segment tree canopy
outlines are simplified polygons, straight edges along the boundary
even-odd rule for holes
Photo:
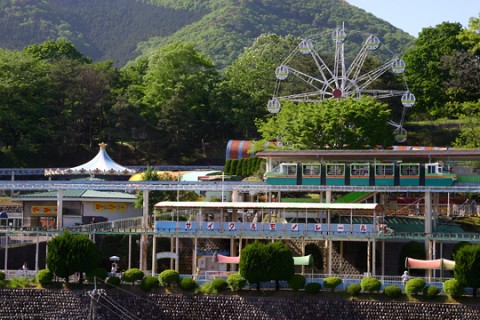
[[[324,100],[320,103],[284,103],[280,112],[264,121],[260,120],[256,123],[263,138],[267,140],[280,140],[287,148],[304,149],[344,148],[353,149],[360,149],[382,145],[387,146],[392,144],[392,128],[386,126],[391,114],[386,105],[367,97],[358,100],[353,98]]]
[[[458,249],[455,255],[455,262],[454,275],[456,280],[464,287],[471,287],[473,290],[473,297],[476,297],[478,288],[480,288],[480,273],[477,271],[480,270],[480,245],[465,245]]]

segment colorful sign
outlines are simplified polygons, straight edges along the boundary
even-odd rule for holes
[[[31,208],[31,212],[32,214],[47,215],[56,215],[57,213],[57,206],[32,206]]]
[[[97,202],[93,205],[95,205],[95,210],[98,211],[125,211],[126,207],[126,203],[119,203],[101,202]]]

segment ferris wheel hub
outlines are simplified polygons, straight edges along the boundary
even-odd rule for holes
[[[332,93],[333,97],[336,98],[341,98],[342,96],[342,90],[337,88],[338,89],[334,89]]]

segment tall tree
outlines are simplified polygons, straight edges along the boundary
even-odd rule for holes
[[[467,287],[471,287],[473,290],[473,297],[475,298],[477,295],[477,291],[480,286],[480,273],[477,271],[480,270],[480,245],[465,245],[460,248],[455,254],[455,260],[454,277],[462,286]]]
[[[165,158],[179,159],[190,156],[196,148],[201,148],[201,143],[219,135],[217,128],[211,124],[211,119],[216,116],[216,112],[211,107],[209,99],[211,93],[219,78],[218,73],[211,61],[196,51],[192,44],[182,43],[173,43],[162,48],[152,54],[149,59],[148,70],[144,78],[144,97],[142,101],[147,107],[143,114],[157,131],[155,146],[163,151]]]
[[[245,278],[248,282],[252,283],[256,283],[256,289],[260,291],[260,283],[264,281],[270,280],[268,276],[268,271],[270,267],[268,262],[266,258],[267,254],[266,249],[266,245],[260,242],[256,241],[244,247],[241,253],[239,267],[241,276]]]
[[[53,272],[57,276],[65,279],[67,283],[70,276],[77,272],[87,272],[92,270],[97,266],[98,258],[95,244],[85,235],[73,235],[66,231],[64,234],[55,237],[48,242],[48,249],[46,261],[49,270]]]
[[[270,279],[275,281],[275,287],[277,291],[280,290],[280,280],[288,280],[295,272],[293,257],[292,251],[290,249],[284,242],[280,241],[275,241],[275,242],[267,244],[266,249],[267,255],[263,258],[268,261],[269,268],[268,273]]]
[[[436,117],[447,116],[443,108],[448,100],[448,94],[442,89],[445,81],[451,78],[447,71],[442,68],[442,58],[451,54],[456,51],[464,51],[468,48],[460,41],[458,37],[463,27],[458,23],[443,22],[443,23],[431,28],[424,28],[414,43],[414,48],[410,49],[404,57],[407,67],[406,71],[407,79],[410,89],[415,95],[417,99],[415,106],[414,112],[428,115]]]

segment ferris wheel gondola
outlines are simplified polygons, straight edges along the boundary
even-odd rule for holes
[[[406,65],[404,61],[387,49],[391,57],[385,62],[365,72],[365,63],[370,52],[377,51],[382,45],[380,39],[373,35],[369,35],[363,44],[360,50],[348,67],[346,65],[344,51],[347,34],[342,28],[334,30],[330,35],[335,47],[333,66],[328,65],[315,48],[312,38],[303,39],[299,44],[275,70],[276,84],[272,99],[267,103],[268,110],[272,113],[279,113],[283,101],[304,102],[320,102],[325,99],[336,98],[359,97],[363,95],[371,95],[378,99],[400,96],[403,106],[402,117],[399,123],[391,121],[389,123],[396,128],[394,132],[397,142],[404,142],[407,134],[403,126],[403,120],[405,116],[405,109],[413,106],[415,102],[415,97],[407,88],[403,90],[396,90],[374,89],[375,81],[390,70],[395,74],[401,74],[405,71]]]

